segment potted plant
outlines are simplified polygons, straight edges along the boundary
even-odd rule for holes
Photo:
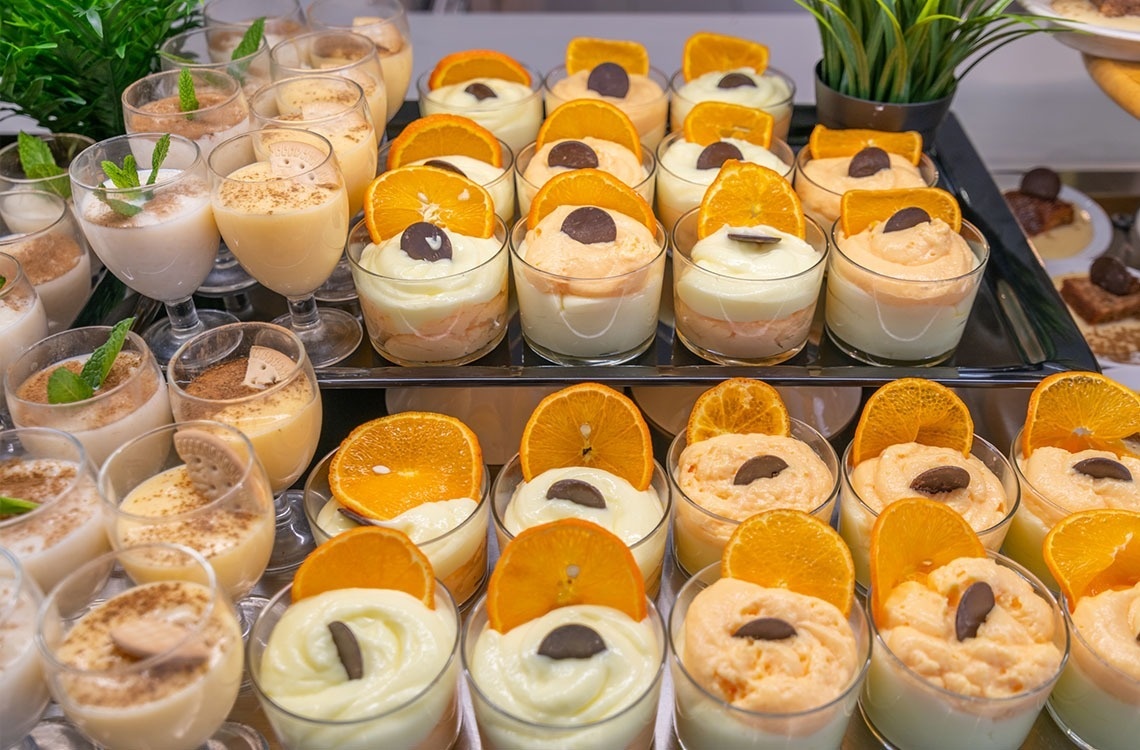
[[[1045,17],[1006,12],[1014,0],[795,0],[815,17],[821,36],[823,56],[816,68],[816,97],[818,120],[829,127],[866,127],[883,130],[919,130],[928,142],[945,116],[962,77],[988,55],[1007,44],[1029,34],[1053,30],[1045,25]]]

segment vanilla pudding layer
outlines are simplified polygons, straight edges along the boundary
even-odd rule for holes
[[[421,81],[420,111],[424,115],[446,113],[460,115],[470,118],[506,142],[516,154],[529,143],[534,141],[543,118],[543,99],[527,84],[491,78],[474,78],[459,83],[428,90]],[[464,90],[474,84],[483,84],[495,92],[496,96],[481,100]]]

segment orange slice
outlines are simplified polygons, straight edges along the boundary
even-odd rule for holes
[[[378,588],[404,591],[419,600],[430,609],[434,609],[435,578],[429,558],[403,532],[393,529],[367,526],[349,530],[333,537],[310,553],[296,571],[293,582],[292,599],[296,601],[329,591],[348,588]]]
[[[611,103],[596,99],[580,99],[569,101],[559,106],[546,118],[537,134],[536,148],[540,148],[549,142],[566,139],[578,139],[588,136],[617,143],[632,152],[641,160],[641,143],[636,127],[624,112]]]
[[[1140,431],[1140,395],[1101,374],[1093,372],[1072,371],[1050,375],[1037,384],[1030,397],[1022,438],[1022,454],[1027,456],[1038,447],[1049,446],[1062,448],[1074,452],[1092,448],[1111,451],[1119,455],[1137,456],[1126,440]]]
[[[885,448],[901,443],[914,442],[930,446],[951,448],[968,457],[973,444],[973,420],[966,405],[952,390],[934,381],[918,378],[900,378],[881,387],[867,401],[857,424],[850,450],[853,463],[857,465],[866,459],[878,456]]]
[[[639,491],[649,487],[654,469],[653,451],[648,426],[636,405],[627,396],[605,385],[588,382],[574,385],[551,394],[542,400],[529,417],[522,435],[519,458],[523,475],[528,482],[548,469],[576,466],[588,466],[607,471],[627,480]]]
[[[690,111],[683,124],[684,137],[686,141],[704,146],[728,138],[743,140],[765,148],[770,148],[773,134],[774,120],[771,114],[762,110],[736,104],[709,100],[697,103]]]
[[[429,88],[434,90],[443,86],[455,84],[477,78],[485,78],[500,79],[530,86],[531,76],[524,66],[510,56],[494,50],[476,49],[457,52],[446,56],[437,63],[429,78]]]
[[[808,148],[812,157],[817,159],[852,156],[865,148],[873,146],[904,157],[916,165],[920,163],[923,143],[921,135],[916,131],[891,132],[866,129],[831,129],[821,125],[816,125],[809,138]]]
[[[491,237],[494,231],[495,219],[493,201],[489,193],[481,186],[464,176],[450,171],[428,166],[406,166],[382,173],[367,186],[364,201],[365,222],[373,242],[380,243],[403,232],[408,226],[416,222],[427,221],[461,235],[484,238]]]
[[[488,130],[469,118],[448,114],[434,114],[412,121],[390,145],[386,168],[391,170],[414,162],[441,156],[454,155],[468,156],[496,167],[502,167],[502,148],[497,138]]]
[[[841,197],[840,227],[846,236],[857,234],[877,223],[886,221],[899,210],[910,207],[922,208],[933,219],[940,219],[946,223],[956,232],[961,231],[962,217],[960,206],[954,195],[940,188],[926,187],[922,188],[903,188],[883,190],[849,190]]]
[[[1095,595],[1104,591],[1130,588],[1140,581],[1140,512],[1118,509],[1093,509],[1068,515],[1056,524],[1045,537],[1043,548],[1044,561],[1059,584],[1071,611],[1081,597]]]
[[[532,229],[552,211],[562,205],[591,206],[613,210],[631,217],[645,225],[651,233],[656,233],[657,223],[652,209],[643,197],[612,174],[597,169],[587,168],[564,172],[547,181],[534,197],[527,218],[527,226]]]
[[[761,381],[747,378],[733,378],[724,381],[703,393],[695,402],[690,413],[686,427],[686,441],[690,445],[721,434],[762,434],[786,436],[790,434],[790,415],[778,391],[773,387]]]
[[[330,464],[329,482],[332,495],[343,505],[369,518],[389,520],[412,508],[424,503],[460,498],[481,499],[484,470],[482,453],[476,434],[458,419],[444,414],[409,411],[374,419],[355,428],[341,443]]]
[[[876,621],[883,622],[883,604],[896,586],[910,580],[924,580],[928,573],[961,557],[986,557],[985,549],[975,533],[963,516],[945,504],[925,498],[916,497],[900,500],[890,504],[879,514],[872,529],[870,545],[870,562],[872,607]]]
[[[745,39],[711,32],[697,32],[687,39],[683,48],[682,63],[682,73],[685,80],[690,81],[706,73],[727,71],[737,68],[752,68],[757,74],[762,73],[767,69],[769,58],[769,50],[765,45]]]
[[[836,606],[845,615],[849,614],[854,594],[855,574],[851,552],[839,534],[826,523],[802,511],[786,509],[777,509],[753,515],[736,527],[722,554],[721,573],[723,577],[745,580],[769,588],[782,588],[824,600]]]
[[[601,63],[610,62],[618,64],[630,75],[647,75],[649,71],[649,57],[646,48],[636,41],[614,40],[589,37],[575,37],[567,44],[565,61],[568,76],[581,71],[589,71]]]
[[[501,634],[560,607],[589,604],[614,608],[639,622],[647,616],[646,598],[643,579],[632,553],[619,537],[594,523],[578,519],[565,519],[525,529],[506,545],[490,577],[486,597],[486,607],[490,627]]]
[[[749,227],[763,224],[800,238],[805,238],[806,224],[800,199],[786,179],[771,169],[753,163],[730,160],[722,165],[716,177],[704,195],[699,209],[697,235],[703,239],[726,225],[733,227]]]

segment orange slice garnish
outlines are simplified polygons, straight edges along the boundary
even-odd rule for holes
[[[709,100],[697,103],[690,111],[683,124],[684,137],[686,141],[704,146],[728,138],[743,140],[768,149],[772,140],[775,119],[766,111],[737,104]]]
[[[1037,384],[1030,397],[1022,437],[1022,454],[1028,457],[1037,447],[1048,446],[1062,448],[1072,452],[1088,449],[1108,450],[1122,456],[1137,456],[1125,440],[1140,432],[1140,395],[1104,375],[1094,372],[1072,371],[1050,375]]]
[[[924,581],[929,572],[962,557],[986,557],[986,550],[965,518],[945,504],[925,498],[916,497],[899,500],[888,505],[878,516],[872,529],[870,545],[870,563],[872,607],[876,621],[883,622],[883,605],[894,588],[904,582],[914,580]]]
[[[613,210],[631,217],[645,225],[651,233],[656,233],[657,225],[652,209],[642,196],[612,174],[596,169],[589,168],[567,171],[556,175],[544,184],[533,199],[527,218],[527,227],[532,229],[553,210],[563,205],[590,206]]]
[[[402,167],[385,172],[373,180],[367,187],[364,200],[365,222],[373,242],[380,243],[403,232],[412,223],[427,221],[461,235],[484,238],[492,236],[495,224],[494,200],[483,187],[464,176],[447,170],[422,165]]]
[[[769,588],[782,588],[801,594],[815,597],[833,604],[845,615],[849,614],[854,593],[855,575],[852,555],[842,537],[827,524],[811,515],[798,510],[776,509],[753,515],[736,527],[722,553],[721,576],[743,580]]]
[[[460,83],[477,78],[487,78],[505,80],[530,86],[531,76],[524,66],[512,57],[494,50],[476,49],[457,52],[447,55],[438,62],[429,78],[429,88],[434,90],[443,86]]]
[[[785,436],[790,434],[791,423],[789,413],[778,391],[773,387],[761,381],[747,378],[733,378],[724,381],[703,393],[696,401],[691,410],[686,427],[686,441],[690,445],[721,434],[763,434]]]
[[[632,553],[619,537],[594,523],[578,519],[565,519],[524,529],[506,545],[490,577],[486,597],[486,609],[490,627],[502,634],[560,607],[587,604],[609,607],[620,611],[639,622],[647,616],[644,581]]]
[[[612,103],[596,99],[579,99],[569,101],[557,107],[544,121],[537,134],[536,148],[541,148],[546,144],[554,141],[568,139],[579,139],[587,136],[617,143],[629,150],[641,160],[641,143],[636,127],[627,115]]]
[[[853,156],[866,147],[877,147],[889,153],[893,153],[906,158],[916,165],[920,163],[923,143],[921,135],[916,131],[891,132],[866,129],[831,129],[821,125],[816,125],[809,137],[808,149],[813,159]]]
[[[419,600],[431,610],[435,607],[435,581],[433,569],[427,556],[401,531],[387,528],[363,526],[336,535],[310,553],[296,571],[291,592],[293,602],[329,591],[350,588],[377,588],[403,591]]]
[[[869,458],[877,457],[884,450],[892,445],[913,442],[929,446],[951,448],[968,457],[972,448],[974,427],[971,415],[964,402],[950,389],[934,381],[918,378],[902,378],[883,385],[869,398],[862,411],[850,448],[852,461],[856,465]]]
[[[1074,513],[1063,518],[1046,535],[1043,546],[1043,559],[1057,581],[1071,611],[1081,597],[1095,595],[1104,591],[1132,588],[1140,581],[1140,512],[1120,509],[1095,509]]]
[[[889,220],[897,211],[911,207],[921,208],[933,219],[941,219],[956,232],[961,231],[962,217],[960,206],[954,195],[940,188],[925,187],[921,188],[903,188],[883,190],[849,190],[841,197],[840,226],[845,236],[851,236],[865,230],[875,224]]]
[[[529,417],[522,435],[519,456],[523,476],[528,482],[549,469],[577,466],[592,466],[623,478],[640,491],[649,487],[654,469],[653,450],[648,426],[636,405],[627,396],[605,385],[588,382],[574,385],[551,394],[542,400]]]
[[[413,121],[390,143],[386,168],[391,170],[414,162],[441,156],[454,155],[468,156],[496,167],[502,167],[502,147],[497,138],[488,130],[469,118],[448,114],[434,114]]]
[[[630,75],[647,75],[649,71],[649,57],[646,48],[636,41],[615,40],[587,37],[575,37],[567,44],[565,61],[568,76],[581,71],[589,71],[601,63],[610,62],[618,64]]]
[[[738,228],[765,225],[800,238],[805,238],[806,224],[800,199],[786,179],[775,171],[753,163],[730,160],[724,163],[702,199],[698,215],[697,236],[702,239],[712,234],[725,225]]]
[[[711,32],[697,32],[689,37],[685,43],[682,56],[682,74],[686,82],[710,72],[718,72],[747,67],[753,69],[758,75],[767,69],[769,58],[768,46],[750,40]]]
[[[462,498],[481,499],[485,466],[476,434],[460,420],[445,414],[409,411],[374,419],[355,428],[341,443],[329,466],[329,485],[334,498],[343,505],[369,518],[389,520],[422,503]]]

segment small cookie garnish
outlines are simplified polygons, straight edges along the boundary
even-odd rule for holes
[[[116,648],[136,659],[146,659],[161,655],[169,662],[188,665],[200,663],[210,657],[210,649],[200,637],[189,637],[190,631],[183,626],[161,619],[150,617],[142,617],[137,619],[118,624],[111,629],[109,635]]]
[[[221,438],[203,429],[178,429],[173,438],[175,451],[185,464],[187,474],[196,491],[210,500],[217,500],[240,484],[245,474],[246,461]]]
[[[243,385],[251,388],[260,389],[280,382],[285,379],[297,364],[288,355],[273,348],[254,345],[250,348]]]
[[[572,623],[557,627],[545,636],[537,650],[537,654],[557,660],[572,659],[587,659],[599,653],[606,651],[607,647],[601,635],[586,625]]]

